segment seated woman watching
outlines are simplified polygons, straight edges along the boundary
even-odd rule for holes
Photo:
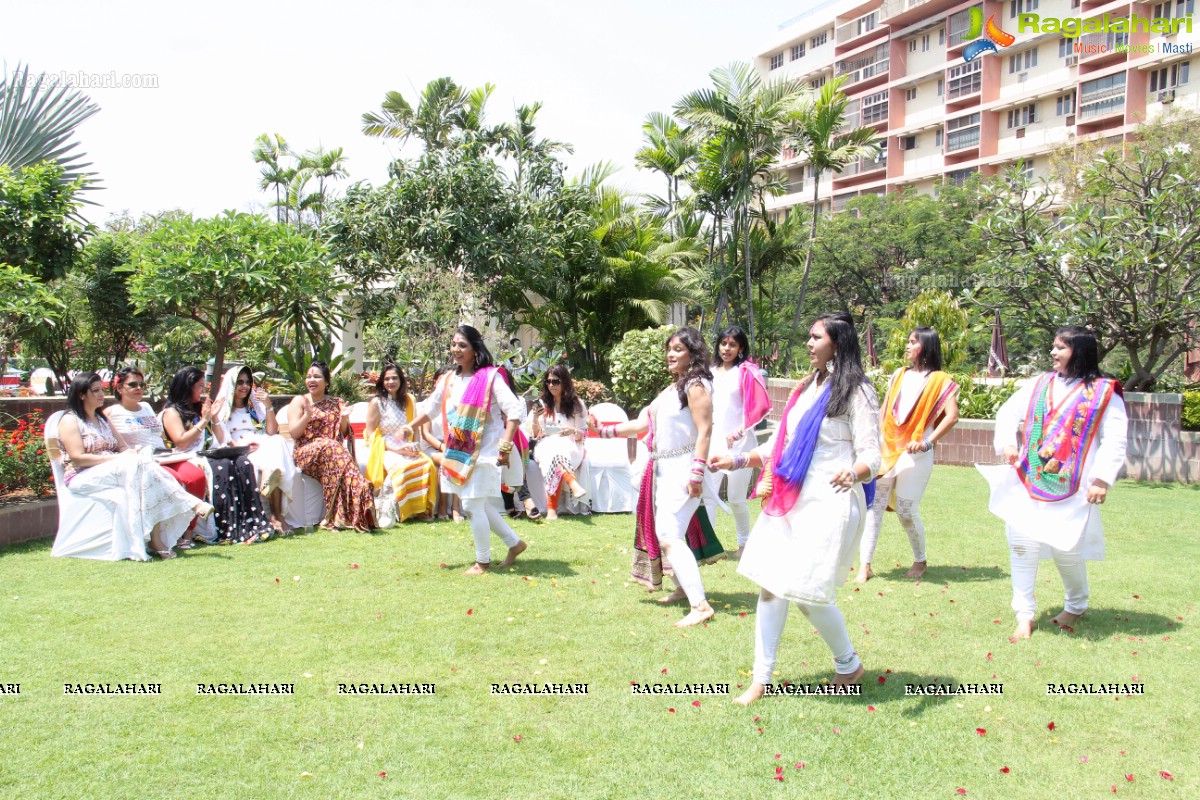
[[[283,521],[283,499],[285,495],[290,499],[296,471],[294,462],[283,437],[279,435],[279,426],[267,391],[256,384],[254,374],[248,366],[230,368],[225,374],[215,402],[215,417],[218,439],[237,447],[249,447],[248,459],[255,468],[259,494],[268,498],[271,522],[275,529],[281,533],[290,532]]]
[[[390,509],[387,517],[402,522],[412,517],[431,519],[437,504],[438,469],[432,460],[420,450],[415,441],[401,430],[414,418],[414,400],[409,392],[406,377],[398,365],[388,362],[382,368],[376,384],[376,396],[369,401],[364,437],[369,446],[373,446],[373,436],[378,432],[384,449],[383,462],[386,478],[376,495],[377,509],[384,520],[383,508]]]
[[[207,457],[212,476],[211,491],[218,544],[239,543],[249,544],[269,538],[273,529],[264,511],[258,492],[254,467],[244,454],[233,458]],[[225,444],[210,429],[214,414],[212,399],[203,397],[207,385],[203,374],[197,367],[183,367],[174,375],[168,391],[168,399],[162,414],[162,422],[168,439],[176,450],[199,455],[215,444]]]
[[[164,447],[163,428],[159,419],[149,404],[143,401],[145,386],[145,375],[135,367],[126,366],[119,369],[112,381],[112,390],[119,403],[105,408],[102,412],[129,447],[136,449]],[[207,495],[207,478],[203,469],[189,460],[160,465],[170,472],[189,494],[201,500]],[[175,546],[180,549],[191,549],[193,545],[192,533],[196,524],[193,518],[186,532]]]
[[[163,560],[177,557],[172,549],[195,516],[207,517],[213,510],[212,506],[187,494],[171,474],[155,463],[149,450],[132,450],[100,411],[105,400],[102,380],[96,372],[76,375],[68,391],[69,412],[60,421],[59,437],[63,450],[64,481],[70,491],[93,499],[111,509],[117,552],[128,553],[133,560],[148,560],[145,544],[148,540],[152,553]]]

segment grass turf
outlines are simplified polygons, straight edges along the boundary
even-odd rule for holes
[[[704,582],[719,615],[704,629],[674,630],[686,607],[661,608],[628,579],[633,519],[625,514],[516,525],[531,547],[515,568],[472,579],[461,575],[473,555],[466,525],[413,523],[371,535],[320,532],[254,546],[198,548],[169,563],[109,563],[51,559],[48,542],[0,549],[0,683],[21,683],[20,695],[0,695],[0,798],[664,797],[685,796],[922,797],[1044,798],[1049,796],[1196,797],[1200,791],[1200,759],[1196,755],[1195,591],[1188,566],[1200,557],[1200,490],[1120,482],[1104,508],[1109,560],[1089,565],[1092,607],[1073,635],[1055,630],[1047,619],[1061,607],[1061,583],[1050,561],[1039,572],[1039,627],[1032,641],[1011,644],[1010,587],[1002,525],[986,511],[985,484],[973,470],[938,467],[922,510],[929,532],[930,571],[919,585],[900,576],[910,563],[907,539],[889,514],[876,558],[879,579],[840,590],[839,603],[867,670],[861,697],[777,697],[742,710],[720,696],[632,696],[630,682],[727,683],[736,695],[752,663],[756,592],[729,561],[703,568]],[[829,652],[795,611],[780,647],[780,677],[814,684],[831,673]],[[1004,684],[1003,696],[912,697],[903,685],[936,680]],[[64,696],[63,683],[161,682],[162,696]],[[435,696],[353,696],[336,694],[342,682],[436,683]],[[1047,697],[1046,683],[1129,683],[1143,683],[1145,695]],[[295,683],[293,696],[196,696],[197,683]],[[491,683],[589,683],[587,696],[493,696]],[[720,515],[717,530],[728,547],[734,543],[731,517]]]

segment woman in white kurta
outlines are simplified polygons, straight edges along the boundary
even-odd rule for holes
[[[748,454],[758,444],[752,429],[767,415],[771,407],[764,376],[757,366],[748,360],[749,345],[746,333],[741,327],[734,325],[723,330],[717,338],[715,349],[717,365],[713,368],[713,431],[710,457],[725,454]],[[745,468],[740,470],[711,472],[707,478],[709,485],[705,503],[710,519],[715,519],[721,480],[727,479],[726,495],[729,509],[734,518],[738,545],[735,557],[740,558],[750,534],[750,515],[748,497],[753,469]]]
[[[411,517],[432,518],[438,498],[438,480],[437,469],[430,457],[422,453],[412,438],[411,429],[404,428],[415,415],[415,405],[408,389],[407,379],[398,365],[389,362],[381,368],[376,384],[376,396],[369,401],[363,440],[372,448],[377,447],[374,436],[378,432],[383,453],[382,462],[384,476],[381,484],[376,486],[376,506],[381,526],[388,527],[394,521],[403,522]]]
[[[408,428],[418,428],[435,415],[441,415],[445,438],[438,444],[443,456],[441,467],[443,477],[442,488],[459,496],[471,528],[476,550],[475,563],[466,574],[479,575],[491,567],[490,532],[497,533],[508,547],[508,553],[500,566],[510,566],[527,547],[504,519],[501,495],[501,468],[507,465],[513,450],[513,438],[522,419],[523,407],[493,365],[493,359],[478,330],[468,325],[460,325],[451,339],[450,356],[457,369],[445,374]]]
[[[811,329],[807,347],[814,372],[793,392],[780,427],[766,444],[747,455],[719,456],[709,463],[714,469],[765,467],[760,489],[764,504],[737,570],[761,587],[757,611],[755,655],[752,684],[736,702],[746,705],[760,698],[772,680],[778,650],[790,604],[794,602],[831,649],[836,672],[834,685],[857,683],[865,671],[851,643],[842,614],[835,605],[835,594],[851,566],[866,517],[866,498],[863,483],[872,480],[880,462],[877,400],[862,370],[857,337],[848,313],[818,317]]]
[[[1002,454],[1009,465],[977,466],[991,487],[989,510],[1004,520],[1010,549],[1013,590],[1012,606],[1017,620],[1014,638],[1030,638],[1036,613],[1034,591],[1039,559],[1053,558],[1065,587],[1064,609],[1050,622],[1069,628],[1086,612],[1089,594],[1085,561],[1105,559],[1105,544],[1098,506],[1103,504],[1124,463],[1128,419],[1118,383],[1100,376],[1097,345],[1093,333],[1079,326],[1066,326],[1057,331],[1050,353],[1055,370],[1022,387],[998,410],[994,441],[997,454]]]
[[[919,505],[931,478],[934,462],[933,447],[958,422],[957,385],[942,368],[942,351],[937,331],[921,326],[909,334],[904,354],[910,365],[893,373],[881,410],[881,444],[882,460],[875,498],[870,510],[860,548],[860,564],[855,582],[864,583],[874,576],[871,565],[885,512],[891,503],[902,527],[907,533],[913,553],[913,564],[904,577],[921,579],[927,568],[925,528],[919,512]]]
[[[289,529],[284,522],[283,505],[285,496],[290,502],[296,470],[294,461],[285,441],[280,434],[277,419],[267,391],[261,386],[257,386],[253,372],[248,366],[230,368],[225,374],[215,402],[215,419],[219,439],[234,446],[245,446],[250,448],[247,458],[256,470],[258,491],[268,500],[271,523],[279,533],[288,533]]]
[[[703,623],[715,614],[705,595],[698,563],[721,558],[723,549],[711,529],[702,502],[705,485],[705,468],[711,435],[711,375],[708,351],[698,331],[692,328],[681,328],[668,339],[666,355],[667,369],[676,380],[653,401],[647,414],[631,421],[598,426],[592,418],[588,424],[604,438],[636,436],[646,432],[650,458],[639,495],[636,523],[633,577],[653,590],[661,584],[663,554],[667,557],[678,589],[658,602],[667,603],[686,598],[692,609],[675,627],[686,627]]]
[[[587,428],[587,407],[575,394],[569,369],[561,364],[550,367],[545,376],[539,406],[531,425],[537,444],[534,450],[534,459],[541,469],[547,497],[547,520],[551,521],[557,518],[560,488],[565,484],[575,502],[583,502],[588,494],[576,478],[584,458],[584,440]]]

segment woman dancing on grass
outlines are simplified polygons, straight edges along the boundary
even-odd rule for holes
[[[790,605],[793,601],[831,649],[835,667],[834,686],[857,683],[865,672],[848,635],[844,618],[835,603],[836,588],[846,579],[866,518],[867,488],[880,464],[878,410],[874,391],[863,373],[857,337],[849,314],[843,312],[820,316],[811,327],[807,348],[813,372],[792,392],[779,428],[768,443],[747,454],[717,456],[710,462],[711,469],[740,469],[762,465],[764,472],[758,488],[764,504],[737,570],[761,587],[757,610],[753,683],[735,702],[746,706],[762,697],[772,677]]]
[[[654,399],[645,418],[599,426],[591,418],[588,425],[605,438],[635,436],[649,431],[646,441],[651,453],[642,482],[637,506],[633,578],[654,590],[661,586],[663,573],[662,554],[668,559],[678,589],[658,602],[668,603],[687,598],[692,610],[675,627],[686,627],[703,623],[716,613],[707,601],[698,564],[718,559],[724,554],[702,505],[705,483],[705,467],[711,438],[712,414],[710,357],[699,332],[692,328],[680,328],[667,340],[666,367],[675,381]]]

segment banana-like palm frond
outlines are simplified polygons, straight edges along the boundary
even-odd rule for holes
[[[45,161],[53,161],[63,168],[62,182],[69,183],[83,178],[83,189],[96,188],[95,173],[83,171],[92,164],[81,162],[85,155],[76,151],[78,144],[73,138],[77,127],[101,109],[84,94],[68,86],[56,84],[44,73],[31,77],[27,66],[18,66],[11,75],[0,75],[0,163],[16,170]]]

